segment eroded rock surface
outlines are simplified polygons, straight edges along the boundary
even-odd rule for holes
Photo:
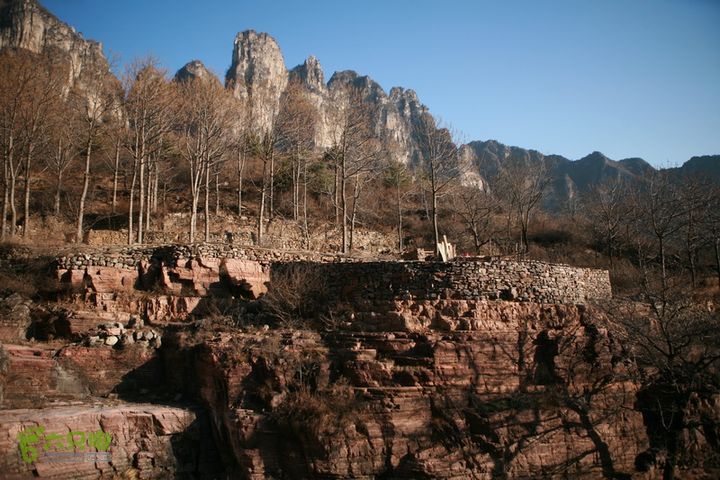
[[[487,313],[475,331],[438,332],[429,327],[403,332],[336,332],[323,335],[297,331],[214,335],[192,348],[190,338],[179,336],[169,340],[177,353],[191,347],[196,357],[181,369],[192,374],[173,378],[198,394],[216,414],[215,428],[232,446],[235,459],[249,479],[276,476],[298,477],[491,478],[505,475],[512,478],[564,475],[600,477],[603,471],[633,472],[635,456],[648,446],[641,414],[633,410],[636,388],[629,380],[628,366],[613,360],[619,345],[589,321],[591,315],[584,307],[492,302],[481,307]]]
[[[5,479],[43,478],[54,479],[77,478],[118,478],[113,476],[122,474],[129,478],[199,478],[211,478],[222,473],[221,463],[212,442],[208,440],[210,434],[206,416],[194,409],[147,404],[96,404],[91,405],[54,407],[42,410],[32,409],[3,410],[0,425],[0,471]],[[19,440],[27,428],[43,428],[39,441],[29,443],[30,450],[26,450],[27,460],[36,457],[31,463],[22,459]],[[88,445],[90,435],[106,434],[107,443],[93,447]],[[73,444],[68,443],[67,434],[75,432]],[[46,452],[44,446],[52,434],[53,438]]]

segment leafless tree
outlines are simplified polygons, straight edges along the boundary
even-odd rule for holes
[[[367,184],[368,175],[377,170],[381,147],[379,140],[372,130],[372,118],[373,112],[371,106],[364,101],[361,89],[351,87],[345,92],[344,99],[338,109],[336,121],[337,127],[334,133],[334,143],[332,148],[328,150],[327,157],[332,161],[336,174],[336,194],[342,228],[342,253],[348,253],[350,249],[350,228],[354,228],[354,221],[357,210],[357,201],[350,202],[348,195],[348,185],[352,179],[352,199],[357,200]]]
[[[707,208],[705,211],[705,215],[702,219],[702,229],[707,242],[712,246],[714,257],[716,271],[718,279],[718,284],[720,287],[720,187],[716,185],[708,187]]]
[[[315,126],[317,113],[304,94],[301,85],[295,82],[290,82],[281,99],[279,112],[275,127],[277,131],[277,142],[283,157],[289,161],[291,169],[291,179],[293,220],[300,221],[301,204],[306,205],[306,198],[301,201],[302,185],[307,185],[307,163],[314,145]]]
[[[84,171],[83,176],[83,186],[79,202],[75,242],[81,242],[83,238],[83,225],[86,201],[91,177],[91,170],[93,147],[96,145],[100,130],[109,115],[120,116],[118,101],[121,95],[118,86],[108,80],[98,76],[93,79],[94,91],[72,91],[70,101],[77,113],[83,136]]]
[[[9,235],[14,236],[17,223],[16,185],[19,175],[23,173],[24,186],[23,201],[24,206],[23,237],[29,234],[30,210],[30,195],[34,160],[39,149],[46,146],[49,136],[49,128],[53,114],[62,104],[62,89],[65,76],[65,66],[54,59],[24,51],[3,50],[1,61],[0,80],[3,87],[0,96],[1,136],[0,141],[3,147],[3,173],[4,181],[2,237],[6,236],[6,216],[9,207],[12,223]]]
[[[179,83],[179,94],[182,102],[178,128],[180,132],[181,153],[190,166],[191,213],[190,222],[190,241],[195,242],[197,214],[201,191],[205,190],[205,241],[209,241],[209,199],[210,177],[213,169],[224,155],[232,149],[236,141],[233,135],[233,120],[235,112],[229,95],[218,82],[208,81],[201,78],[195,78]]]
[[[637,378],[643,387],[638,396],[637,404],[645,418],[652,444],[659,446],[666,454],[663,470],[663,478],[668,480],[674,478],[674,471],[682,452],[683,432],[718,427],[711,425],[696,425],[687,414],[693,397],[706,401],[714,395],[720,386],[720,331],[717,327],[719,318],[717,310],[697,302],[685,291],[678,287],[681,282],[666,277],[663,281],[665,286],[656,289],[645,288],[646,304],[621,304],[609,309],[607,328],[623,343],[641,370]],[[650,461],[654,461],[655,451],[651,450],[646,453]]]
[[[703,225],[711,214],[709,210],[712,203],[712,191],[711,184],[697,174],[680,179],[677,198],[678,206],[685,216],[679,220],[682,225],[684,255],[691,278],[691,284],[694,288],[697,284],[698,270],[698,259],[701,249],[707,241],[703,231]]]
[[[402,253],[404,248],[403,241],[403,204],[408,193],[408,188],[412,180],[411,174],[407,164],[390,158],[389,164],[386,170],[384,182],[386,186],[394,190],[395,201],[396,205],[396,224],[398,252]],[[392,152],[392,148],[388,148],[388,152]]]
[[[438,221],[439,200],[451,192],[453,188],[457,186],[465,168],[460,162],[455,142],[450,128],[438,127],[434,118],[428,113],[424,113],[414,127],[414,134],[422,153],[422,159],[419,165],[424,175],[431,198],[431,211],[433,232],[436,250],[440,240]]]
[[[72,121],[73,117],[69,108],[64,108],[59,110],[52,120],[51,135],[51,151],[45,157],[48,169],[54,174],[55,180],[55,190],[53,211],[56,218],[60,216],[61,200],[63,189],[63,184],[65,172],[77,158],[80,152],[77,146],[79,142],[77,138],[77,125]]]
[[[128,119],[129,129],[126,147],[133,159],[128,225],[128,243],[134,243],[133,228],[135,186],[139,185],[138,199],[139,203],[138,212],[137,241],[142,244],[144,231],[145,193],[147,180],[146,176],[147,164],[154,151],[161,147],[161,138],[170,131],[172,114],[175,108],[176,98],[173,90],[165,78],[165,72],[158,69],[153,59],[133,61],[125,75],[125,110]]]
[[[454,196],[453,194],[453,209],[460,217],[467,231],[472,235],[475,252],[479,255],[483,246],[492,240],[496,231],[494,226],[493,217],[498,209],[498,202],[488,189],[475,186],[460,187]]]
[[[668,176],[666,172],[658,171],[653,174],[649,180],[647,187],[637,191],[634,202],[634,207],[639,217],[641,228],[644,224],[645,229],[657,240],[658,253],[660,260],[662,287],[667,288],[667,242],[672,236],[683,228],[683,218],[685,214],[678,198],[679,193],[677,187]]]
[[[592,221],[594,227],[599,235],[603,238],[607,252],[610,268],[613,268],[613,254],[615,250],[618,237],[622,231],[622,227],[630,212],[629,195],[626,184],[620,179],[614,179],[609,181],[597,184],[593,187],[583,200],[586,212]]]
[[[547,167],[544,162],[540,161],[535,164],[516,162],[503,166],[496,181],[496,190],[505,200],[509,211],[514,211],[519,223],[522,249],[523,253],[527,253],[529,249],[528,230],[533,214],[538,207],[543,196],[551,180]]]

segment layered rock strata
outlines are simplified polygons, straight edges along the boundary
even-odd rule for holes
[[[235,461],[246,478],[282,477],[287,478],[476,478],[601,477],[603,472],[632,473],[636,456],[648,446],[641,414],[633,410],[636,387],[629,379],[629,366],[612,360],[620,345],[589,321],[593,314],[584,307],[489,301],[475,324],[463,331],[443,332],[426,327],[420,331],[387,331],[372,333],[337,331],[323,335],[297,331],[214,335],[193,346],[193,340],[178,334],[169,339],[177,353],[187,347],[195,352],[194,361],[185,361],[183,370],[190,375],[175,375],[173,380],[196,392],[215,413],[216,435],[230,443]],[[445,307],[452,308],[455,300],[444,300]]]
[[[4,479],[45,478],[49,479],[144,478],[207,478],[222,475],[220,459],[212,443],[207,441],[210,434],[206,416],[194,409],[148,404],[125,405],[97,403],[92,405],[54,407],[42,410],[34,409],[3,410],[0,425],[0,471]]]

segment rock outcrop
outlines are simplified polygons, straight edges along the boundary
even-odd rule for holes
[[[16,48],[58,57],[66,61],[70,67],[68,85],[76,85],[88,91],[93,91],[99,83],[113,77],[99,42],[84,39],[74,28],[64,23],[45,9],[35,0],[5,0],[0,5],[0,48]]]
[[[56,407],[45,409],[20,409],[3,411],[0,426],[0,472],[5,479],[44,478],[51,479],[78,478],[198,478],[218,478],[222,473],[221,461],[211,439],[207,418],[202,411],[186,408],[147,404],[98,404]]]
[[[239,33],[235,38],[231,65],[226,74],[226,85],[233,93],[235,97],[246,103],[250,113],[251,129],[261,133],[270,130],[280,105],[280,98],[287,85],[288,74],[280,48],[274,39],[266,33],[258,33],[252,30]]]
[[[251,127],[259,133],[270,128],[281,106],[281,98],[289,82],[295,82],[301,86],[309,102],[316,109],[315,146],[322,148],[331,147],[339,137],[337,130],[338,117],[346,107],[350,89],[357,89],[363,101],[370,105],[373,112],[373,130],[385,144],[392,144],[396,150],[398,158],[403,161],[416,163],[419,158],[419,149],[412,133],[413,125],[427,109],[419,100],[415,92],[396,87],[388,93],[368,76],[362,76],[352,71],[335,72],[326,84],[325,75],[318,59],[311,55],[303,64],[287,71],[279,45],[270,35],[249,30],[238,34],[235,40],[231,66],[226,75],[226,85],[236,97],[246,102],[250,109]]]
[[[192,60],[175,73],[174,79],[181,82],[196,79],[209,82],[214,82],[220,85],[220,82],[217,76],[208,70],[204,64],[199,60]]]
[[[493,302],[472,330],[442,333],[427,326],[413,331],[398,331],[396,325],[377,333],[332,332],[322,335],[298,331],[214,335],[192,348],[193,340],[181,335],[169,339],[177,353],[188,347],[196,352],[195,360],[167,358],[174,365],[182,365],[173,380],[198,393],[215,415],[216,435],[227,440],[244,477],[256,479],[279,476],[310,478],[326,477],[407,478],[552,478],[569,474],[576,478],[599,478],[603,472],[632,473],[636,456],[648,446],[641,414],[633,409],[636,387],[628,378],[628,365],[612,361],[620,345],[590,322],[591,313],[585,307]]]

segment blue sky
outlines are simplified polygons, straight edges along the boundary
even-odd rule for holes
[[[461,131],[464,141],[495,139],[504,143],[577,159],[597,149],[612,158],[641,157],[656,165],[667,166],[684,162],[693,155],[720,154],[720,0],[556,0],[454,1],[396,0],[336,1],[210,0],[41,0],[44,6],[90,38],[103,42],[106,51],[120,55],[122,63],[151,53],[173,72],[192,59],[200,59],[221,77],[230,64],[234,35],[247,28],[270,33],[279,43],[289,69],[313,54],[322,62],[327,81],[335,70],[353,69],[374,79],[387,91],[396,85],[414,89],[431,111]]]

